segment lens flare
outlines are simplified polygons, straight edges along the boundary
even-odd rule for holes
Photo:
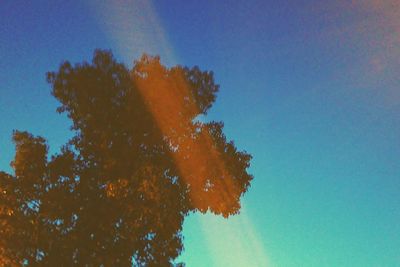
[[[215,185],[222,194],[215,194],[210,200],[212,205],[217,206],[221,203],[225,203],[236,197],[240,197],[240,193],[231,179],[222,159],[221,159],[210,135],[205,131],[201,133],[201,142],[195,142],[190,138],[182,139],[186,134],[183,117],[189,112],[195,112],[196,106],[184,100],[190,95],[189,88],[182,74],[178,72],[174,78],[175,85],[172,89],[165,79],[147,79],[147,77],[136,78],[135,82],[161,131],[168,139],[172,146],[179,145],[181,151],[174,154],[174,159],[182,176],[196,192],[191,195],[196,206],[202,206],[204,196],[198,193],[197,188],[204,190],[207,185],[207,169],[211,162],[221,177],[228,179],[221,179],[220,183]],[[159,55],[168,62],[176,62],[176,58],[167,40],[166,35],[150,1],[133,0],[125,1],[105,1],[101,6],[93,5],[94,9],[100,16],[100,23],[104,25],[105,31],[115,43],[119,53],[127,59],[134,57],[143,52]],[[213,252],[210,253],[217,266],[223,266],[219,263],[228,263],[224,266],[249,266],[249,263],[255,263],[251,266],[267,266],[267,259],[262,242],[256,235],[257,231],[246,214],[242,213],[227,220],[220,218],[215,218],[206,214],[200,220],[204,236]],[[166,70],[154,68],[145,70],[152,73],[151,77],[163,77],[162,73],[156,74]],[[218,253],[229,247],[229,254],[232,258],[224,258]],[[190,153],[184,149],[191,149]],[[222,252],[227,256],[227,252]],[[188,154],[192,155],[189,159]]]

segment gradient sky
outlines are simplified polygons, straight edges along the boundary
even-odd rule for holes
[[[45,72],[57,69],[62,60],[77,62],[90,59],[95,48],[112,49],[117,58],[129,65],[143,52],[160,55],[165,64],[199,65],[202,69],[213,70],[221,89],[208,118],[224,121],[227,136],[254,156],[250,171],[255,177],[252,187],[243,199],[243,213],[227,220],[211,215],[192,215],[184,222],[185,251],[181,258],[190,266],[400,266],[400,4],[398,0],[302,1],[146,1],[142,0],[108,1],[5,1],[0,2],[0,169],[9,171],[14,152],[11,136],[13,129],[25,130],[46,137],[53,153],[71,136],[67,118],[56,113],[57,102],[50,96],[50,87],[45,81]]]

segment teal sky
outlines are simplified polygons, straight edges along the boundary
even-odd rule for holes
[[[9,171],[14,149],[11,139],[12,129],[26,130],[46,138],[53,153],[71,136],[68,120],[54,111],[58,104],[50,95],[50,88],[45,81],[45,72],[57,69],[62,60],[77,62],[90,59],[95,48],[112,49],[118,59],[130,65],[141,53],[159,54],[165,64],[199,65],[202,69],[213,70],[221,89],[208,118],[224,121],[227,136],[254,156],[250,171],[255,177],[252,187],[243,199],[243,213],[227,220],[210,215],[194,215],[186,219],[184,230],[186,250],[181,257],[189,267],[216,266],[400,266],[400,5],[398,0],[310,1],[146,1],[142,0],[96,1],[6,1],[0,3],[0,169]]]

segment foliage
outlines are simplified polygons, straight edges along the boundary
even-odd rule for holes
[[[76,135],[55,156],[47,157],[48,148],[44,139],[25,132],[14,131],[13,138],[16,148],[15,160],[11,163],[15,175],[0,172],[0,265],[5,266],[167,266],[174,265],[174,260],[183,250],[182,224],[185,216],[192,212],[204,212],[210,211],[225,217],[240,212],[240,196],[249,188],[252,177],[247,171],[251,158],[249,154],[237,150],[233,142],[228,142],[222,132],[223,124],[219,122],[200,122],[197,118],[201,115],[205,115],[215,100],[218,87],[214,82],[213,73],[202,71],[197,67],[190,68],[179,66],[168,68],[162,65],[158,57],[142,56],[130,70],[124,65],[117,62],[109,51],[96,50],[91,63],[84,62],[73,66],[65,61],[56,72],[47,73],[47,79],[52,87],[52,94],[61,104],[57,112],[65,112],[72,121],[72,129]]]

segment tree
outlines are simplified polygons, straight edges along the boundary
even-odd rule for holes
[[[130,70],[124,65],[116,61],[110,51],[96,50],[91,63],[85,62],[73,66],[66,60],[57,71],[47,73],[47,79],[52,87],[52,94],[61,104],[57,111],[66,113],[72,121],[73,138],[55,155],[48,157],[46,140],[26,132],[14,131],[13,138],[17,150],[12,165],[15,175],[0,173],[0,265],[55,266],[171,266],[183,250],[182,224],[185,217],[192,212],[210,212],[227,217],[240,211],[240,197],[248,190],[252,177],[247,171],[251,157],[248,153],[238,151],[233,142],[226,140],[221,122],[203,122],[198,118],[205,115],[215,100],[219,87],[215,84],[212,72],[202,71],[197,67],[190,68],[179,66],[168,68],[161,64],[159,58],[143,55]]]

